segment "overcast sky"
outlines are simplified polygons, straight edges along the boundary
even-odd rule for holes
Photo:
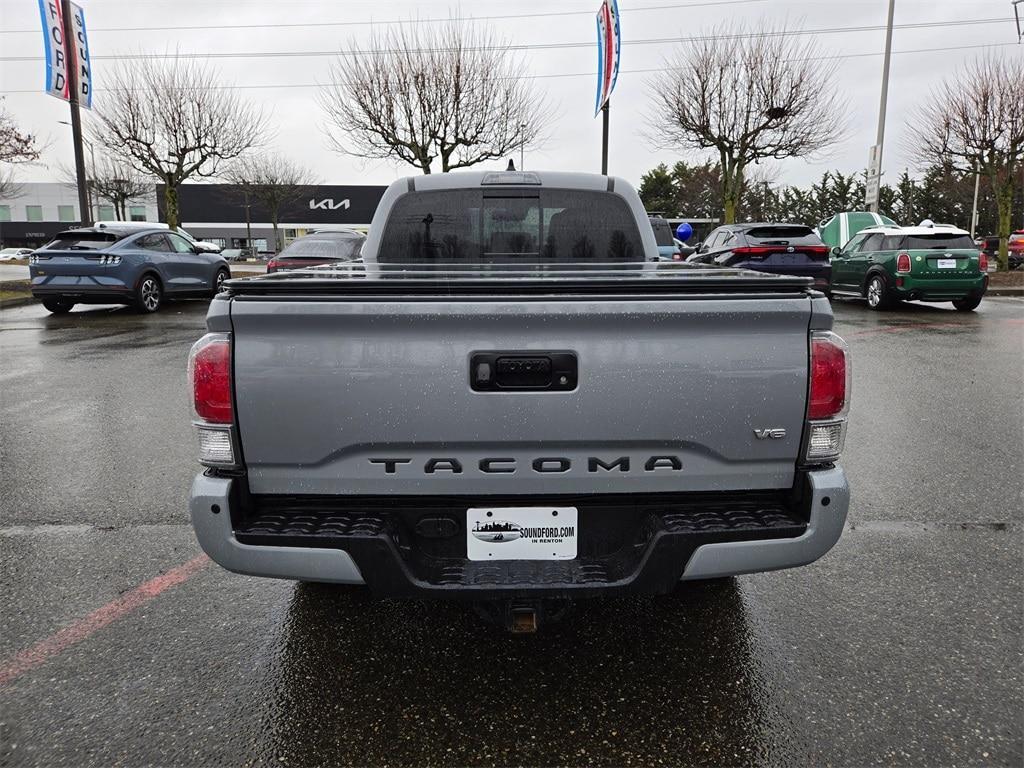
[[[336,51],[350,40],[365,40],[372,22],[464,16],[572,12],[568,15],[476,22],[492,24],[514,44],[587,43],[581,48],[529,50],[523,53],[538,93],[546,93],[554,106],[549,140],[542,150],[526,153],[526,168],[600,171],[601,123],[593,115],[596,78],[595,21],[598,0],[478,0],[461,4],[291,0],[241,0],[231,3],[202,0],[78,0],[86,11],[98,102],[103,96],[105,57],[127,52],[192,53]],[[660,67],[673,45],[635,42],[697,33],[727,20],[808,29],[885,25],[887,0],[788,2],[781,0],[724,1],[684,7],[687,0],[620,0],[622,35],[621,73],[612,99],[609,171],[638,184],[642,174],[660,162],[672,163],[683,155],[650,147],[641,134],[649,102],[645,71]],[[896,0],[896,25],[929,22],[961,23],[895,30],[884,162],[885,179],[892,180],[910,162],[902,145],[913,106],[928,97],[930,88],[991,45],[1008,56],[1024,56],[1024,46],[1017,46],[1010,0]],[[328,80],[329,56],[310,56],[225,58],[213,61],[224,82],[250,86],[242,94],[267,108],[275,132],[274,147],[313,169],[325,184],[384,184],[416,170],[408,166],[338,155],[327,149],[320,127],[322,116],[314,98],[316,83]],[[0,0],[0,90],[22,126],[49,143],[43,165],[21,171],[21,181],[55,180],[57,163],[72,164],[70,129],[57,121],[68,120],[68,105],[43,93],[42,37],[37,0]],[[884,30],[817,34],[821,46],[832,55],[879,54],[841,59],[835,83],[848,104],[852,123],[848,137],[824,159],[784,161],[774,170],[779,184],[807,184],[830,167],[849,173],[863,168],[875,136],[884,45]],[[110,28],[194,26],[191,30],[104,31]],[[235,29],[237,24],[264,24],[262,29]],[[983,19],[1007,19],[998,23],[963,24]],[[2,61],[25,56],[37,57],[31,61]],[[953,50],[899,53],[937,48],[958,48]],[[324,26],[330,22],[345,22],[348,26]]]

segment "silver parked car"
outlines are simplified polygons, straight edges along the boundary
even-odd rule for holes
[[[0,262],[12,261],[26,258],[32,253],[32,249],[20,247],[11,247],[0,250]]]

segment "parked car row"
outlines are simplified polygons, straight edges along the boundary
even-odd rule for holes
[[[202,243],[187,239],[184,232],[157,225],[143,226],[105,221],[92,227],[67,230],[41,249],[29,252],[31,291],[51,313],[66,314],[78,303],[110,303],[130,305],[145,313],[156,312],[166,299],[214,296],[230,276],[228,257],[237,258],[237,254],[211,253]],[[317,232],[298,239],[267,264],[267,273],[356,260],[366,237],[358,232],[346,229]]]
[[[830,219],[833,241],[850,233],[843,246],[830,248],[813,228],[792,223],[748,223],[722,226],[710,233],[687,262],[753,270],[761,272],[812,277],[815,286],[827,294],[865,298],[870,309],[881,310],[903,300],[952,303],[960,311],[971,311],[979,305],[988,287],[988,266],[991,242],[974,243],[966,231],[947,225],[924,224],[917,227],[901,227],[876,214],[862,213],[859,219]],[[1016,232],[1011,238],[1010,269],[1019,268],[1024,250],[1024,232]]]
[[[860,220],[835,218],[817,230],[794,223],[750,223],[726,225],[713,230],[696,248],[675,237],[666,218],[649,215],[660,261],[678,261],[813,278],[815,287],[827,294],[864,297],[871,309],[883,309],[901,300],[951,301],[957,309],[968,312],[978,306],[988,286],[987,265],[998,246],[998,238],[983,238],[975,243],[965,231],[946,225],[900,227],[877,215],[863,213]],[[213,295],[230,275],[229,262],[248,258],[248,249],[217,250],[214,244],[197,241],[182,229],[169,230],[166,224],[123,222],[99,222],[91,227],[67,231],[39,250],[11,247],[0,252],[0,261],[30,257],[31,290],[52,313],[65,313],[77,303],[121,303],[133,305],[143,312],[155,312],[166,298]],[[366,236],[349,228],[324,228],[297,239],[267,263],[267,273],[358,261]],[[1019,269],[1024,259],[1024,230],[1018,230],[1010,237],[1010,269]],[[817,232],[827,232],[832,225],[839,237],[855,232],[842,247],[829,248]],[[691,231],[680,228],[677,234],[687,239]]]
[[[1024,267],[1024,229],[1015,231],[1009,236],[1008,249],[1008,269],[1015,270]],[[987,256],[990,264],[997,259],[999,246],[999,237],[995,236],[981,237],[975,241],[976,247]]]

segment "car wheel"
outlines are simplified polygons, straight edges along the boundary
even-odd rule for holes
[[[45,298],[41,301],[45,309],[54,314],[67,314],[76,304],[64,298],[57,298]]]
[[[160,307],[162,303],[162,287],[159,279],[154,274],[145,274],[139,283],[136,292],[135,305],[139,312],[146,313],[152,313],[157,311]]]
[[[968,312],[972,311],[978,307],[982,300],[982,296],[969,296],[962,299],[953,300],[954,307],[959,311]]]
[[[885,309],[889,306],[890,302],[888,295],[887,288],[884,278],[878,274],[870,276],[865,289],[865,296],[869,308],[873,310],[881,310]]]
[[[221,269],[216,272],[213,290],[210,297],[215,296],[223,290],[223,283],[230,278],[230,272],[226,269]]]

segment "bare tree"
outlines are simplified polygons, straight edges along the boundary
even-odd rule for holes
[[[8,112],[3,102],[4,97],[0,97],[0,197],[15,197],[21,190],[14,177],[13,165],[31,163],[39,160],[40,152],[36,136],[20,130],[12,115]]]
[[[247,208],[254,202],[269,216],[273,229],[275,250],[280,251],[282,245],[278,230],[282,209],[306,195],[317,180],[311,172],[280,154],[263,153],[242,155],[230,168],[224,177],[238,190]]]
[[[152,177],[140,173],[131,165],[110,157],[103,157],[93,170],[90,182],[96,199],[108,201],[113,206],[117,220],[128,220],[128,205],[143,198],[151,192],[155,186]]]
[[[167,222],[172,228],[179,225],[178,189],[183,182],[194,177],[209,177],[217,174],[223,162],[232,160],[259,143],[263,137],[266,121],[263,111],[246,104],[230,87],[214,87],[224,85],[219,75],[211,69],[185,59],[125,59],[107,75],[109,86],[96,97],[95,110],[98,120],[92,132],[93,137],[113,155],[143,173],[153,175],[165,185],[164,196]]]
[[[370,159],[399,159],[429,174],[439,160],[442,172],[471,166],[539,143],[543,124],[550,114],[544,98],[525,77],[525,64],[514,55],[507,44],[486,27],[471,27],[451,21],[442,25],[403,25],[372,33],[365,50],[352,46],[332,64],[332,80],[317,96],[327,118],[326,130],[331,147],[340,152]]]
[[[665,64],[665,69],[648,81],[653,108],[649,122],[651,139],[658,145],[702,155],[717,153],[721,165],[724,223],[734,223],[746,183],[748,167],[761,161],[811,156],[839,141],[843,132],[844,108],[832,81],[836,63],[822,59],[817,42],[775,29],[750,31],[741,25],[727,25],[684,45]]]
[[[112,204],[116,220],[123,221],[128,219],[128,204],[144,199],[154,188],[154,182],[152,177],[138,172],[135,168],[124,161],[107,155],[101,155],[98,161],[89,165],[87,176],[87,181],[91,201],[98,206],[101,200]],[[77,177],[74,170],[60,164],[61,185],[73,189],[77,189]],[[97,212],[96,217],[101,218]]]
[[[998,209],[999,267],[1006,270],[1017,174],[1024,155],[1024,57],[1000,57],[993,53],[974,61],[955,77],[947,80],[918,108],[906,146],[924,164],[948,164],[959,171],[983,174],[990,179]]]

